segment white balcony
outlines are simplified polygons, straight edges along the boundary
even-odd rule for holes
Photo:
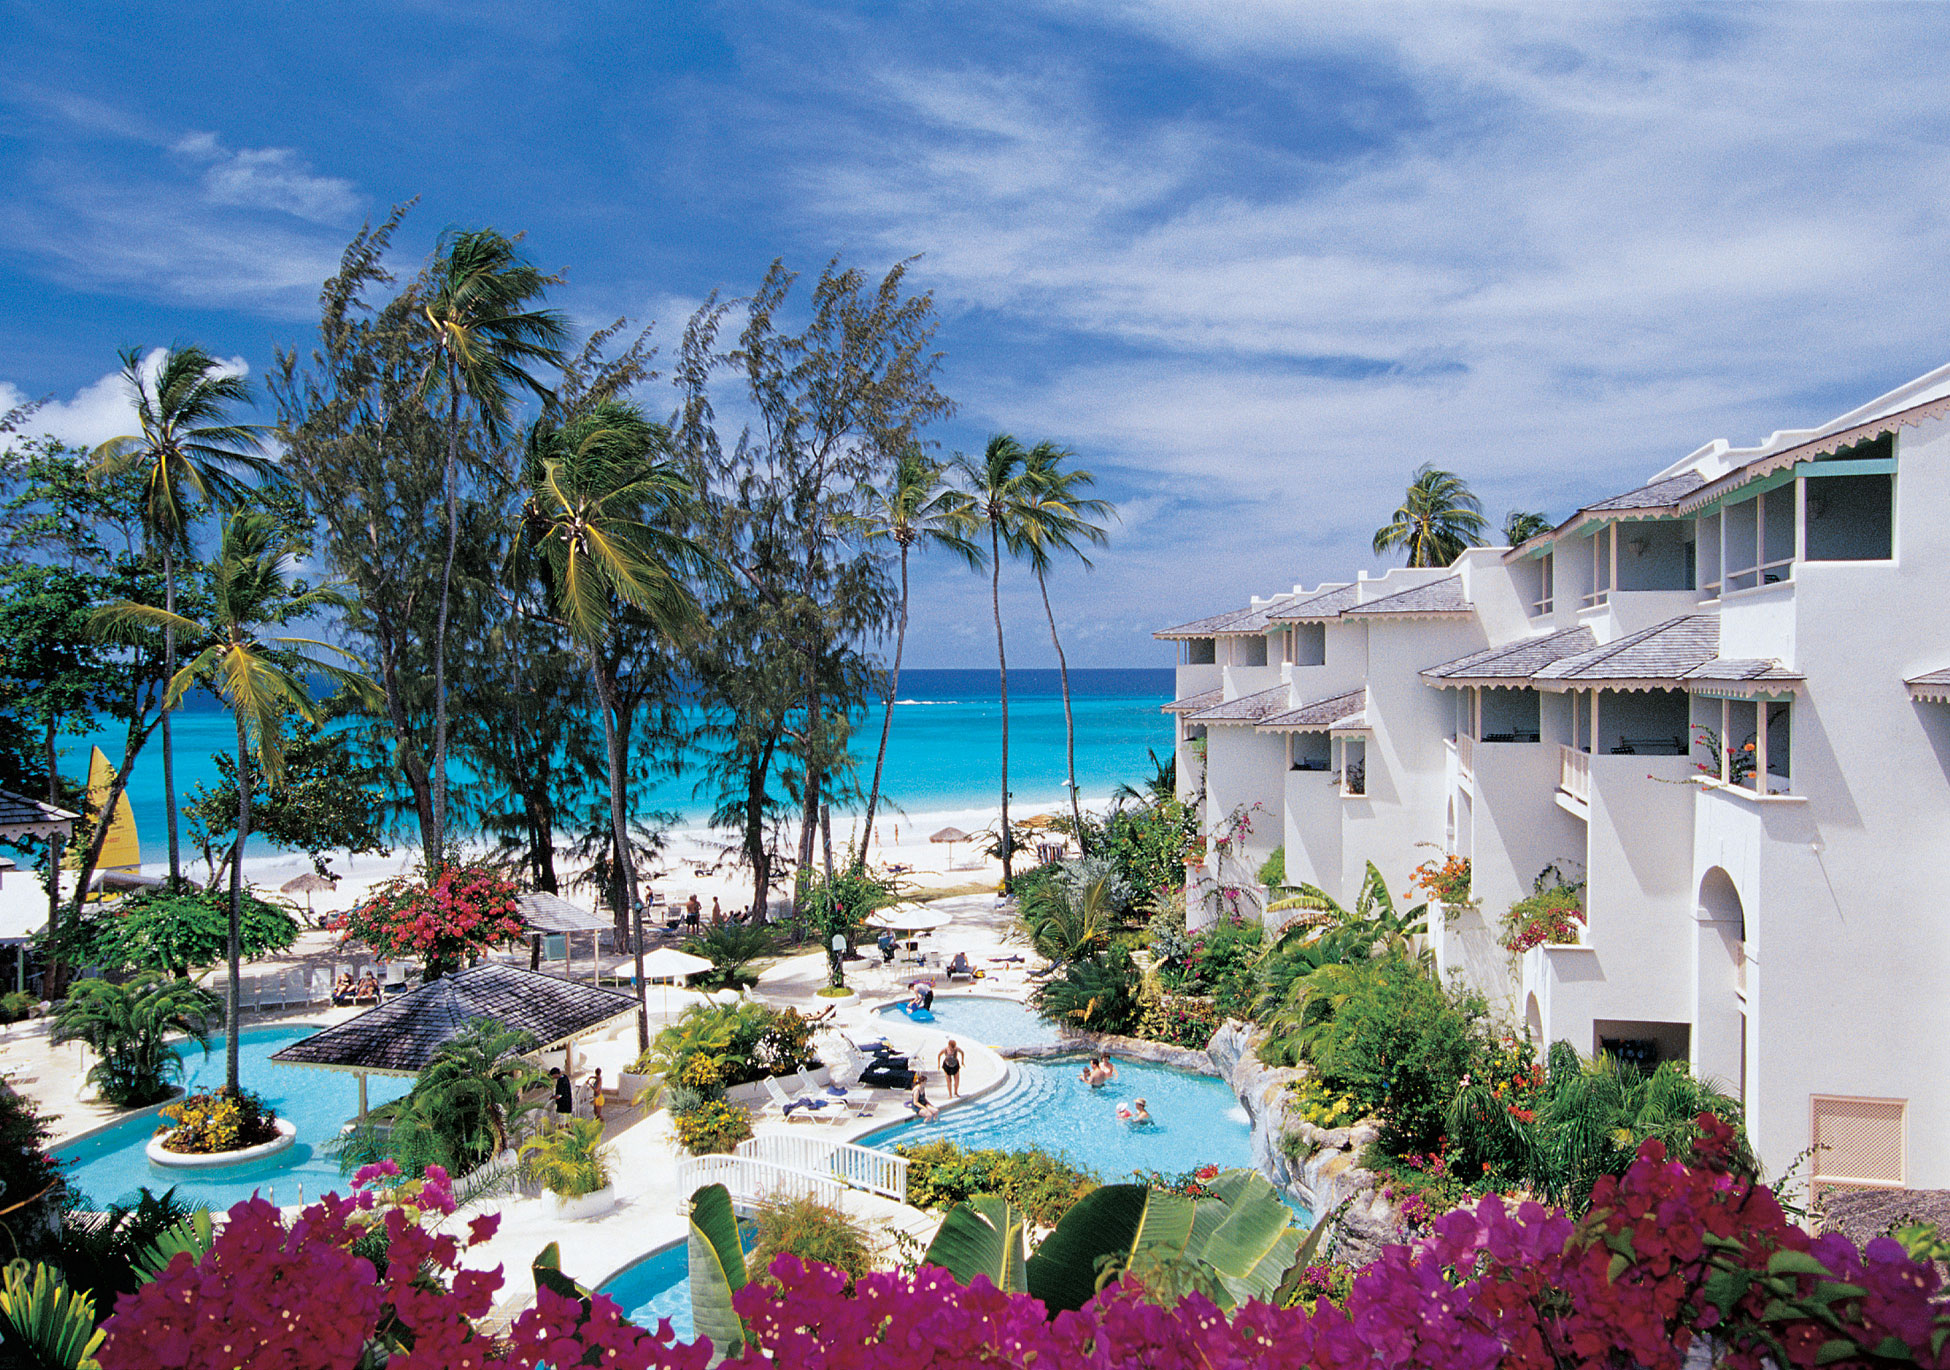
[[[1591,790],[1591,758],[1589,753],[1567,746],[1560,746],[1560,763],[1559,786],[1561,792],[1587,811],[1589,807]]]

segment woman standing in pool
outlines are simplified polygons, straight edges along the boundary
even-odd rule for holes
[[[938,1055],[938,1060],[945,1078],[946,1091],[949,1099],[959,1098],[959,1076],[961,1072],[964,1056],[955,1040],[950,1037],[946,1046]]]

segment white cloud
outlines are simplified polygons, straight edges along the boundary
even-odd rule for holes
[[[358,212],[363,200],[348,179],[315,175],[293,148],[225,148],[214,133],[202,132],[189,135],[175,143],[171,150],[184,159],[205,166],[200,179],[206,199],[215,204],[275,210],[316,222],[339,224]]]
[[[883,55],[806,130],[828,148],[794,182],[811,215],[837,239],[927,254],[916,276],[951,310],[994,315],[1056,356],[1047,366],[974,372],[961,391],[965,420],[1068,441],[1144,510],[1087,585],[1092,614],[1154,626],[1291,584],[1369,565],[1368,536],[1416,463],[1435,458],[1470,477],[1497,520],[1511,504],[1554,511],[1628,486],[1703,442],[1815,421],[1944,360],[1934,300],[1949,247],[1950,94],[1937,67],[1947,18],[1940,9],[1341,6],[1164,1],[1123,6],[1115,20],[1211,79],[1290,113],[1255,123],[1182,102],[1148,116],[1094,94],[1095,60],[1065,68]],[[1341,117],[1359,132],[1344,147],[1306,121]],[[1074,25],[1102,24],[1099,5],[1053,4]],[[1360,105],[1363,78],[1380,91],[1381,114]],[[1349,91],[1316,98],[1340,72]]]
[[[124,374],[118,369],[83,387],[66,400],[49,397],[20,428],[24,436],[52,436],[71,446],[87,448],[138,431],[135,409]],[[0,416],[33,398],[11,382],[0,381]],[[164,354],[163,349],[152,349],[142,360],[143,373],[153,382]],[[221,361],[220,372],[229,375],[248,375],[249,365],[241,356]]]

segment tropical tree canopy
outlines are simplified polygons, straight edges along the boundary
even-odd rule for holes
[[[1550,530],[1553,525],[1545,513],[1513,509],[1506,514],[1502,529],[1502,535],[1506,545],[1516,547],[1533,537]]]
[[[1468,547],[1482,545],[1488,526],[1480,501],[1459,476],[1426,463],[1416,469],[1400,507],[1374,536],[1372,549],[1378,554],[1399,550],[1405,551],[1409,567],[1440,567],[1452,564]]]
[[[166,1094],[168,1077],[180,1069],[181,1055],[168,1041],[172,1035],[182,1035],[207,1048],[208,1033],[223,1020],[217,997],[187,981],[147,971],[121,985],[94,978],[77,982],[56,1013],[53,1040],[58,1043],[76,1040],[86,1043],[100,1059],[88,1075],[110,1102],[127,1108],[152,1103]]]

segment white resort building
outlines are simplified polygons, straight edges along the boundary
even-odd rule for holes
[[[1831,1184],[1950,1188],[1950,1077],[1929,1045],[1950,1020],[1950,908],[1938,865],[1950,869],[1950,420],[1950,366],[1812,430],[1781,432],[1751,449],[1716,441],[1516,548],[1473,548],[1452,565],[1301,588],[1156,635],[1181,644],[1175,703],[1180,796],[1200,806],[1208,854],[1187,872],[1195,925],[1228,910],[1265,918],[1254,872],[1282,846],[1287,884],[1311,883],[1351,905],[1369,861],[1401,896],[1415,866],[1448,852],[1471,861],[1470,905],[1431,908],[1430,939],[1445,977],[1479,987],[1536,1041],[1687,1063],[1744,1100],[1750,1134],[1771,1174],[1819,1142],[1808,1172]],[[1551,868],[1585,887],[1578,940],[1506,952],[1501,918]]]

